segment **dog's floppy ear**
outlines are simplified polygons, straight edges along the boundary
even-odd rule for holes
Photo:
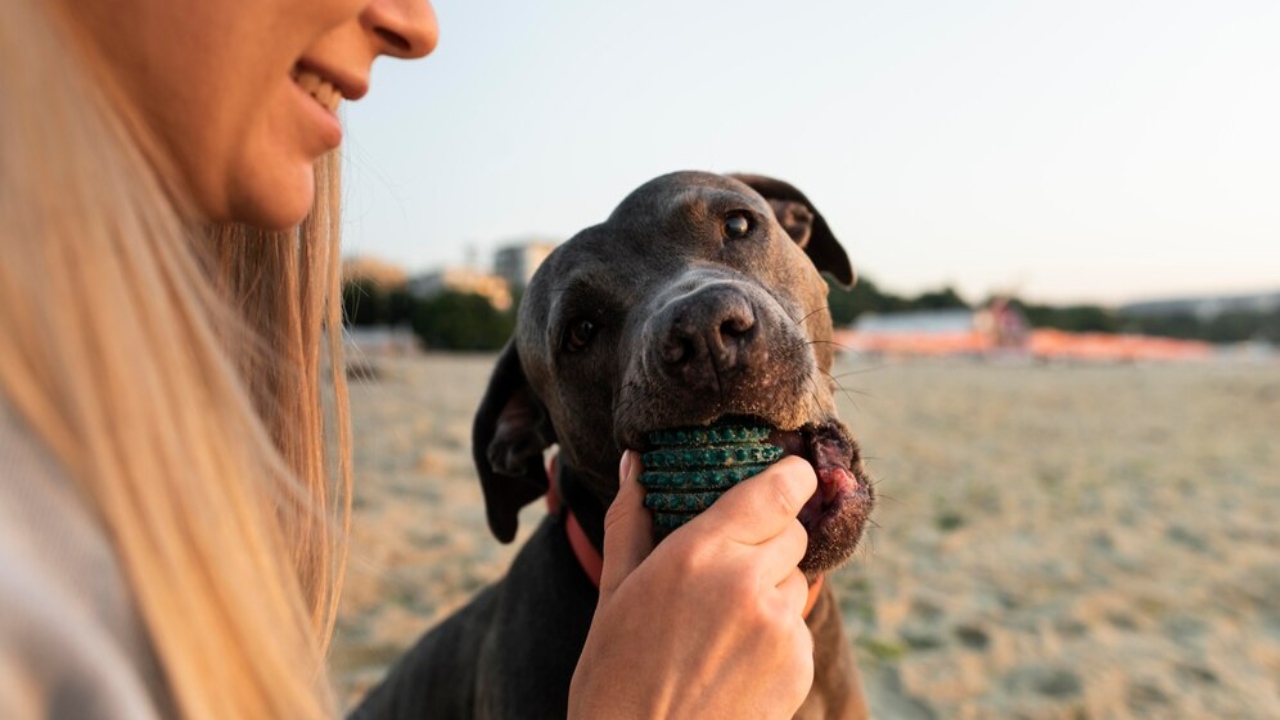
[[[554,432],[542,404],[534,395],[528,384],[513,338],[499,357],[473,424],[472,439],[472,455],[480,477],[490,529],[500,542],[507,543],[515,538],[519,510],[546,493],[549,483],[543,463],[543,450],[555,442]]]
[[[856,276],[846,253],[837,240],[822,216],[804,194],[788,183],[766,176],[747,174],[732,174],[728,176],[747,185],[757,192],[770,204],[779,223],[799,246],[805,251],[819,271],[825,272],[845,288],[853,286]]]

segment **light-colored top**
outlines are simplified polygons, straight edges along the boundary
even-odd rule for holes
[[[171,714],[155,656],[111,544],[97,519],[65,470],[27,426],[0,399],[0,719],[17,720],[52,718],[71,720],[150,720]]]

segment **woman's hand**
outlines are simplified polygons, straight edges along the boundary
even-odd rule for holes
[[[702,718],[791,718],[811,688],[813,673],[812,637],[802,618],[808,584],[797,566],[806,551],[807,535],[795,516],[817,487],[813,469],[801,458],[785,458],[725,493],[714,505],[653,548],[650,513],[642,506],[643,489],[638,484],[639,458],[631,451],[623,457],[619,493],[608,512],[599,604],[570,688],[569,716],[578,720]]]

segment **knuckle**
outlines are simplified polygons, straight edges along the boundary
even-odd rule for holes
[[[794,650],[799,676],[802,691],[807,691],[813,680],[814,674],[815,644],[812,634],[801,624],[798,631],[794,633],[795,642]]]
[[[791,523],[787,531],[787,540],[795,555],[797,564],[803,557],[807,551],[809,542],[809,536],[807,531],[798,520]]]
[[[777,651],[785,649],[777,624],[773,619],[774,614],[767,611],[759,605],[748,603],[741,603],[739,607],[744,609],[744,617],[742,625],[761,648],[770,648],[772,654],[776,657],[786,657]]]
[[[617,527],[624,519],[629,511],[625,504],[620,502],[615,501],[609,505],[606,511],[604,521],[604,529],[607,536],[609,530]]]
[[[667,546],[666,550],[669,554],[671,569],[681,577],[689,578],[701,576],[709,565],[713,565],[705,558],[708,554],[707,543],[697,542],[690,528],[682,528],[665,539],[663,544]]]
[[[793,516],[799,511],[802,502],[794,486],[784,474],[776,473],[771,477],[769,498],[770,509],[787,516]]]
[[[770,468],[775,471],[770,474],[771,487],[774,495],[774,502],[788,514],[794,516],[804,504],[816,486],[816,477],[810,463],[798,458],[786,458]]]
[[[807,597],[809,588],[809,584],[804,572],[797,567],[793,567],[789,577],[789,581],[795,592],[802,597]]]
[[[777,592],[763,592],[755,591],[743,591],[750,593],[751,597],[743,599],[743,606],[750,608],[751,620],[764,636],[772,638],[780,649],[786,649],[789,635],[792,630],[791,626],[795,618],[791,609],[794,605],[794,601]],[[785,587],[781,592],[786,593]]]
[[[812,685],[814,669],[814,643],[812,634],[804,624],[792,618],[782,627],[778,628],[774,638],[776,657],[787,659],[786,667],[788,671],[786,681],[793,690],[803,696]]]
[[[741,570],[736,572],[726,572],[722,581],[723,591],[738,607],[755,609],[758,605],[758,590],[752,574]]]
[[[726,606],[734,608],[734,612],[741,613],[744,621],[753,627],[762,627],[768,625],[769,615],[764,609],[761,604],[758,590],[747,574],[739,572],[727,574],[721,579],[719,591],[726,600]]]
[[[808,640],[804,643],[798,644],[794,662],[790,664],[792,671],[790,691],[796,697],[802,698],[807,695],[813,684],[814,678],[814,662],[812,641]]]

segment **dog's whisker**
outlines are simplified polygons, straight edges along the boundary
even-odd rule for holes
[[[825,306],[821,306],[808,313],[799,319],[792,322],[797,325],[801,325],[811,317],[822,312],[829,312],[829,308]]]
[[[900,505],[905,507],[905,503],[901,499],[889,494],[883,494],[877,489],[876,499],[878,503],[887,501],[894,504]],[[873,486],[878,488],[880,486],[873,483]]]
[[[868,398],[875,396],[868,392],[852,389],[845,387],[838,377],[832,375],[828,372],[822,371],[831,381],[836,391],[852,404],[855,409],[861,411],[861,407],[858,402],[857,398],[852,395],[856,394]]]
[[[833,340],[822,340],[816,339],[807,341],[809,345],[829,345],[846,352],[851,352],[852,348],[837,341]]]
[[[856,375],[860,375],[884,370],[888,367],[885,365],[876,365],[850,370],[835,376],[841,378]]]

